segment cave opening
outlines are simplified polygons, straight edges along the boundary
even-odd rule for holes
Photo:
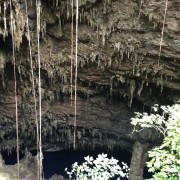
[[[63,176],[65,178],[69,178],[64,170],[67,166],[68,170],[70,170],[73,163],[78,162],[78,164],[82,164],[84,161],[84,157],[89,156],[87,155],[93,156],[94,160],[98,155],[99,154],[103,154],[101,153],[107,154],[109,158],[113,157],[119,160],[119,162],[120,166],[122,161],[130,165],[131,153],[125,150],[119,149],[114,150],[112,151],[108,151],[104,149],[100,148],[99,148],[95,150],[94,151],[86,149],[87,150],[75,150],[71,149],[58,151],[54,152],[44,152],[44,162],[43,160],[44,175],[45,179],[47,179],[51,177],[51,176],[55,174],[59,174]]]
[[[5,165],[13,165],[17,164],[17,155],[16,150],[12,150],[10,153],[8,150],[2,150],[1,152],[2,158],[4,161]],[[21,160],[25,157],[25,153],[22,151],[20,151],[19,154],[19,160]]]
[[[76,149],[78,150],[70,149],[65,149],[57,151],[43,151],[43,178],[46,180],[50,179],[54,174],[63,176],[64,179],[68,179],[67,173],[65,172],[65,168],[67,168],[69,172],[73,163],[78,162],[78,164],[82,164],[84,161],[84,157],[88,156],[88,155],[93,157],[95,159],[98,155],[103,153],[108,155],[108,159],[112,157],[118,160],[119,160],[119,165],[122,166],[121,162],[125,162],[130,167],[131,156],[132,156],[131,152],[127,150],[123,149],[119,147],[115,147],[113,150],[109,150],[106,148],[96,148],[95,150],[87,149]],[[16,160],[17,155],[15,150],[11,152],[6,151],[8,150],[4,150],[0,152],[4,161],[5,165],[15,165],[17,162],[17,158]],[[152,174],[148,172],[148,170],[146,166],[144,169],[144,178],[151,178]],[[20,160],[21,160],[26,157],[25,156],[25,151],[21,150],[19,154],[20,156]],[[32,150],[30,151],[33,157],[34,156],[38,153],[37,152],[36,150]],[[125,180],[128,178],[123,178],[123,180]],[[36,164],[33,165],[36,166]]]

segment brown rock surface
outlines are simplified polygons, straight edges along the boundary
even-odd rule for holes
[[[77,115],[77,146],[81,148],[87,146],[105,146],[111,149],[116,145],[131,148],[137,137],[131,134],[132,130],[129,119],[132,115],[127,106],[135,108],[134,99],[146,107],[150,107],[155,103],[173,103],[180,99],[180,17],[179,13],[180,9],[180,3],[178,0],[174,1],[169,1],[168,5],[162,46],[162,50],[160,58],[158,56],[160,47],[161,32],[165,6],[165,2],[161,0],[159,1],[150,0],[146,1],[142,4],[138,1],[130,0],[112,0],[92,1],[85,0],[80,1],[79,14],[78,48]],[[45,148],[48,148],[50,141],[52,145],[62,148],[72,146],[73,138],[74,100],[72,107],[70,97],[71,89],[70,78],[71,74],[70,69],[71,59],[73,60],[73,95],[74,93],[74,54],[71,58],[71,7],[70,1],[55,1],[42,0],[41,5],[41,36],[40,40],[42,96],[43,142]],[[20,137],[20,144],[28,146],[31,148],[35,148],[35,125],[34,106],[31,71],[29,56],[28,38],[26,24],[25,2],[12,0],[15,29],[14,37],[16,48],[15,52],[18,95],[18,102]],[[15,114],[12,45],[11,40],[9,1],[1,0],[0,5],[1,9],[0,18],[0,126],[0,138],[1,148],[10,149],[15,146]],[[36,17],[35,0],[28,1],[28,18],[31,37],[34,76],[36,87],[36,95],[38,98],[38,77],[37,54]],[[147,132],[140,138],[144,141],[153,141],[154,137],[151,132]]]

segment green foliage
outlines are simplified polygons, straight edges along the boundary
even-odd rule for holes
[[[156,147],[149,151],[149,156],[151,160],[147,163],[148,168],[149,166],[149,171],[154,173],[153,178],[153,179],[158,180],[179,180],[180,178],[180,104],[176,104],[172,106],[161,106],[161,110],[163,111],[162,115],[157,114],[153,114],[149,115],[146,113],[140,114],[142,113],[136,113],[136,117],[131,119],[131,123],[133,124],[135,128],[134,130],[139,132],[141,130],[145,128],[154,128],[158,131],[162,133],[164,136],[163,142],[161,146],[160,147]],[[158,107],[157,104],[154,108],[154,112],[158,110]]]
[[[75,176],[77,180],[89,180],[87,179],[95,180],[99,179],[108,180],[111,178],[116,176],[118,180],[119,179],[120,180],[120,177],[128,177],[128,173],[129,171],[128,166],[124,163],[122,163],[123,167],[122,168],[117,164],[118,162],[118,160],[117,160],[112,157],[111,159],[107,158],[107,155],[105,154],[100,154],[95,160],[94,158],[89,156],[85,157],[85,161],[82,165],[78,165],[78,163],[77,162],[72,165],[72,169],[70,173],[69,171],[68,173],[67,168],[65,170],[69,176],[70,179],[73,179],[73,176]]]

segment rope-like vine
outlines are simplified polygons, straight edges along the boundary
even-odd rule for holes
[[[20,179],[20,175],[19,158],[19,130],[18,113],[18,107],[17,90],[17,85],[16,70],[16,66],[15,49],[15,45],[14,38],[15,40],[14,33],[14,27],[15,23],[13,17],[12,4],[12,0],[10,0],[10,23],[11,27],[12,43],[13,55],[13,59],[14,75],[14,87],[15,103],[15,107],[16,123],[16,143],[17,159],[17,169],[18,173],[17,176],[18,180]]]
[[[71,107],[72,105],[72,99],[73,93],[71,92],[73,92],[72,88],[73,78],[73,71],[72,73],[73,69],[73,57],[74,47],[73,49],[74,41],[74,33],[73,35],[74,31],[74,24],[73,26],[74,16],[73,18],[74,14],[74,9],[73,8],[74,4],[74,0],[72,0],[71,3],[71,12],[72,16],[71,23],[71,71],[70,69],[71,73],[70,81],[71,87],[71,91],[70,89],[71,93]]]
[[[158,58],[158,68],[159,70],[160,63],[160,59],[162,47],[163,38],[165,25],[166,17],[167,14],[168,0],[166,0],[164,14],[163,25],[161,33],[160,45],[159,49]]]
[[[40,179],[42,179],[42,173],[43,169],[42,164],[43,155],[42,152],[42,113],[41,96],[41,66],[40,49],[40,0],[36,0],[36,5],[37,21],[37,43],[38,59],[38,84],[39,100],[39,165]]]
[[[76,0],[76,32],[75,45],[76,43],[75,52],[75,107],[74,112],[75,116],[74,121],[74,143],[73,145],[75,150],[76,148],[76,130],[77,116],[76,118],[77,114],[77,68],[78,62],[77,64],[78,58],[78,28],[79,12],[79,4],[78,0]]]
[[[32,52],[31,43],[31,39],[29,27],[28,12],[27,4],[27,0],[25,0],[26,17],[26,22],[27,36],[29,48],[29,52],[30,64],[31,71],[32,85],[33,92],[34,104],[35,119],[36,127],[36,139],[37,147],[37,151],[39,151],[39,126],[38,122],[37,107],[37,103],[35,89],[34,74],[33,67]],[[39,167],[40,164],[39,160],[39,156],[37,153],[37,179],[39,180],[40,176]]]

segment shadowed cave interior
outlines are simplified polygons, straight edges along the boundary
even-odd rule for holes
[[[43,176],[45,180],[47,180],[56,174],[64,177],[64,179],[68,179],[67,173],[65,171],[66,166],[67,167],[69,171],[70,170],[73,163],[78,162],[78,164],[82,164],[84,161],[84,157],[89,156],[87,155],[93,156],[94,160],[96,158],[98,154],[102,154],[103,153],[108,155],[108,158],[114,157],[115,159],[119,160],[119,165],[121,165],[121,162],[125,162],[129,167],[132,154],[128,151],[121,148],[116,148],[112,151],[106,150],[108,149],[104,150],[101,148],[96,148],[96,150],[92,151],[86,149],[84,150],[78,150],[68,149],[54,152],[50,152],[44,151],[43,154]],[[2,151],[1,153],[4,161],[6,165],[15,165],[17,162],[17,156],[16,151],[9,153],[6,151]],[[146,178],[150,178],[152,177],[151,173],[148,172],[146,166],[144,169],[144,173],[143,177]],[[20,151],[19,156],[20,154],[20,160],[24,158],[24,155],[25,157],[24,151]],[[31,153],[33,157],[37,154],[36,150],[32,150]],[[121,178],[125,180],[128,178]],[[113,178],[114,180],[117,178]]]

